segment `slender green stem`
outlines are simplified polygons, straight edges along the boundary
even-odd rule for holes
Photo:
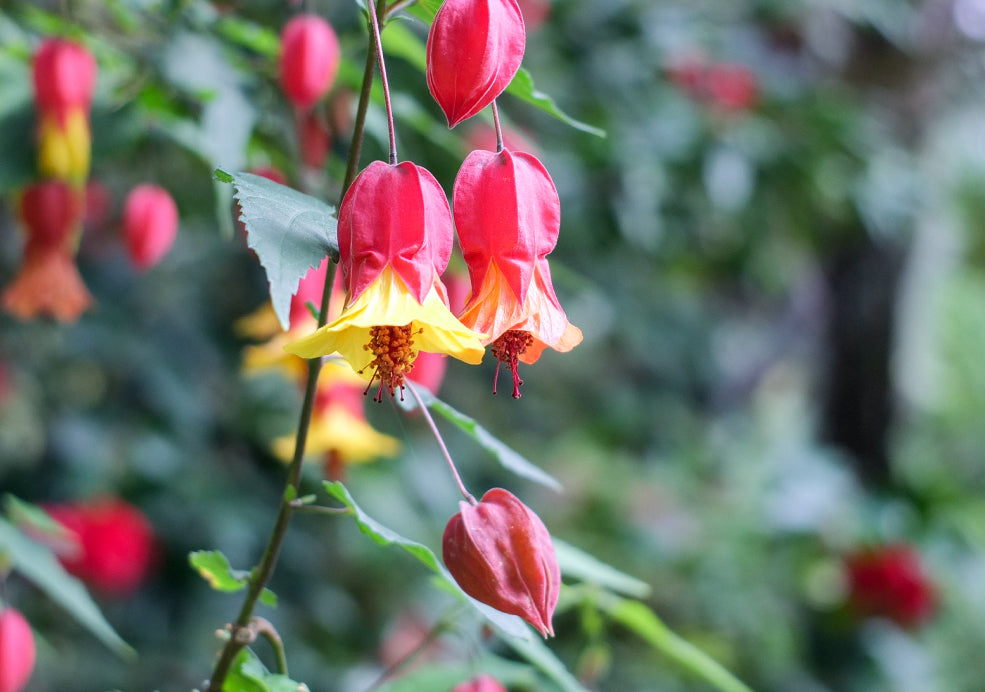
[[[357,175],[366,117],[371,96],[376,61],[375,38],[367,53],[360,96],[355,117],[353,138],[350,148],[345,177],[342,188],[343,197]],[[371,39],[373,35],[371,31]]]
[[[431,429],[433,434],[436,439],[444,457],[449,466],[455,481],[462,495],[468,502],[474,506],[478,504],[474,496],[468,491],[463,482],[453,460],[430,412],[416,388],[416,386],[409,380],[405,380],[404,385],[410,392],[417,402],[420,409]]]
[[[376,54],[378,61],[388,123],[389,145],[389,161],[392,165],[398,163],[395,137],[395,128],[387,76],[382,45],[379,14],[385,3],[380,1],[378,6],[376,0],[367,0],[369,14]]]

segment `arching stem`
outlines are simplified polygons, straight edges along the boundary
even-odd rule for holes
[[[465,499],[474,506],[478,504],[475,498],[465,487],[453,460],[441,435],[428,409],[413,382],[409,380],[405,380],[404,385],[410,392],[416,401],[430,428],[437,441],[442,453],[448,464],[458,488]]]
[[[492,105],[492,109],[497,145],[497,153],[503,152],[504,144],[500,119],[496,100],[493,98]]]

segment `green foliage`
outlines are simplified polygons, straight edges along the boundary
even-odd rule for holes
[[[239,653],[223,686],[223,692],[301,692],[308,689],[306,685],[301,684],[282,674],[270,673],[251,649],[245,648]]]
[[[309,195],[250,173],[229,174],[217,168],[215,175],[219,182],[233,184],[235,191],[235,198],[241,209],[239,218],[246,226],[249,247],[255,251],[267,273],[272,304],[283,328],[288,330],[291,297],[297,290],[299,282],[309,269],[317,267],[327,256],[336,261],[338,257],[337,224],[334,208]]]
[[[240,591],[249,585],[251,577],[250,572],[232,569],[225,555],[219,551],[193,551],[188,557],[190,565],[207,581],[212,588],[220,592],[231,593]],[[265,588],[261,593],[260,598],[261,602],[271,607],[277,607],[277,599],[274,593]]]

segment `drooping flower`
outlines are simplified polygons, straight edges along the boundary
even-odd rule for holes
[[[451,252],[453,233],[450,209],[441,187],[428,171],[408,161],[391,165],[377,160],[361,172],[345,195],[339,210],[338,236],[346,302],[340,317],[312,334],[285,347],[287,351],[309,359],[338,352],[370,383],[381,382],[376,399],[381,400],[384,387],[391,395],[400,389],[419,352],[445,353],[471,364],[480,363],[484,349],[479,340],[482,335],[464,327],[449,311],[446,293],[439,277],[447,265]]]
[[[581,330],[570,324],[555,294],[546,257],[555,247],[560,232],[560,202],[551,178],[541,163],[533,155],[505,150],[498,152],[476,150],[466,158],[456,178],[453,195],[455,220],[460,243],[471,277],[472,295],[460,318],[466,326],[488,334],[484,343],[491,343],[494,357],[511,369],[514,382],[513,396],[519,398],[518,361],[533,364],[547,346],[564,353],[582,341]]]
[[[919,554],[909,545],[886,545],[881,547],[864,549],[848,556],[844,563],[848,589],[849,605],[858,615],[885,617],[894,621],[903,627],[915,627],[927,621],[933,613],[936,599],[934,587],[923,569]]]
[[[560,572],[550,534],[539,517],[512,494],[501,488],[493,488],[486,493],[477,505],[460,501],[460,512],[449,520],[443,535],[443,559],[455,580],[468,595],[503,612],[520,616],[545,636],[553,636],[552,617],[558,599],[561,582]]]
[[[493,677],[487,674],[482,674],[468,681],[458,684],[450,692],[507,692],[506,688]]]
[[[158,263],[171,247],[177,234],[179,218],[177,206],[169,192],[160,186],[151,184],[141,184],[132,189],[126,199],[123,212],[123,230],[125,242],[130,259],[137,268],[145,270]]]
[[[320,377],[305,449],[307,455],[319,455],[324,459],[326,476],[332,480],[340,480],[345,465],[370,461],[379,457],[392,457],[399,451],[400,444],[397,439],[376,430],[366,419],[363,394],[365,383],[346,362],[338,360],[329,360],[324,363]],[[295,436],[291,434],[274,441],[273,450],[278,457],[286,461],[294,454]]]
[[[90,163],[91,137],[89,122],[89,112],[95,86],[97,71],[96,61],[86,48],[75,42],[58,38],[48,38],[43,41],[34,58],[32,72],[38,118],[39,168],[43,176],[81,184],[87,178]]]
[[[24,689],[31,675],[35,662],[36,652],[34,638],[30,625],[20,612],[10,607],[0,608],[0,692],[19,692]]]
[[[18,274],[0,296],[4,309],[23,321],[41,315],[49,315],[60,321],[69,322],[76,320],[83,311],[91,305],[92,298],[81,279],[74,258],[74,248],[83,217],[83,191],[60,181],[49,181],[30,185],[20,200],[20,216],[27,234],[22,264]]]
[[[338,39],[331,25],[317,14],[299,14],[287,22],[281,34],[282,51],[280,65],[280,84],[287,97],[297,110],[309,110],[331,87],[339,67],[341,54]]]
[[[520,67],[525,47],[525,32],[522,14],[516,0],[446,0],[438,10],[429,32],[426,49],[426,77],[430,92],[443,111],[451,128],[474,115],[491,103],[508,86]]]
[[[153,563],[155,547],[153,530],[149,521],[139,509],[117,498],[107,497],[86,502],[51,505],[44,509],[74,536],[78,547],[74,552],[60,558],[66,570],[97,590],[110,596],[125,597],[133,593],[145,579]]]

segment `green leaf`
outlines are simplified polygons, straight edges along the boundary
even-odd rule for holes
[[[553,542],[558,562],[564,575],[627,595],[637,598],[646,598],[652,593],[649,584],[624,573],[581,550],[554,537]]]
[[[326,256],[338,259],[337,225],[334,208],[315,198],[257,175],[246,173],[231,174],[217,169],[214,174],[219,182],[232,182],[241,211],[240,218],[246,226],[249,247],[255,251],[267,273],[273,307],[283,328],[288,330],[291,298],[297,291],[299,282],[309,269],[319,266]]]
[[[418,0],[409,6],[406,10],[409,14],[421,20],[430,26],[444,0]]]
[[[562,486],[555,478],[531,462],[495,437],[474,419],[462,413],[433,395],[423,387],[417,387],[416,391],[428,408],[453,424],[472,438],[484,449],[492,454],[503,467],[519,476],[543,485],[556,491],[560,491]],[[413,410],[416,406],[416,401],[410,397],[399,403],[407,410]]]
[[[21,528],[27,528],[57,537],[66,535],[66,530],[60,523],[56,521],[41,507],[23,501],[11,494],[7,494],[4,501],[7,517],[16,525]]]
[[[223,686],[223,692],[300,692],[309,688],[285,675],[270,673],[252,650],[247,647],[240,651],[231,667]]]
[[[278,600],[276,594],[266,587],[261,592],[259,598],[260,602],[272,608],[277,608],[278,604]]]
[[[506,92],[528,103],[537,107],[572,127],[581,131],[601,137],[606,137],[605,131],[577,120],[568,115],[561,110],[550,96],[536,89],[531,74],[524,68],[520,68],[517,74],[507,88]]]
[[[30,539],[6,520],[0,518],[0,553],[6,554],[15,569],[71,615],[83,626],[118,655],[125,658],[135,658],[135,652],[115,631],[102,614],[82,583],[66,572],[50,549]]]
[[[460,588],[451,575],[431,550],[422,544],[404,537],[370,517],[355,503],[345,486],[339,482],[325,482],[324,487],[329,494],[349,508],[360,530],[381,545],[395,545],[402,548],[432,570],[450,589],[454,593],[465,599],[509,639],[531,639],[530,629],[519,617],[503,613],[470,597]]]
[[[231,41],[267,57],[276,58],[280,51],[280,40],[278,34],[270,29],[228,14],[219,21],[217,27],[220,34]]]
[[[542,640],[533,638],[527,640],[507,639],[507,643],[520,655],[534,665],[552,680],[565,692],[589,692],[567,669],[566,667],[546,645]]]
[[[683,668],[698,676],[722,692],[751,692],[750,688],[740,681],[711,657],[670,630],[649,607],[640,602],[620,598],[610,594],[601,594],[597,602],[598,606],[612,618],[639,636],[655,649],[668,657]]]
[[[210,585],[213,589],[227,593],[236,592],[246,587],[249,581],[249,573],[241,570],[232,570],[227,558],[221,551],[194,551],[189,554],[189,563]]]
[[[403,22],[388,23],[381,35],[383,46],[387,57],[398,57],[402,58],[424,73],[426,69],[426,43]]]

